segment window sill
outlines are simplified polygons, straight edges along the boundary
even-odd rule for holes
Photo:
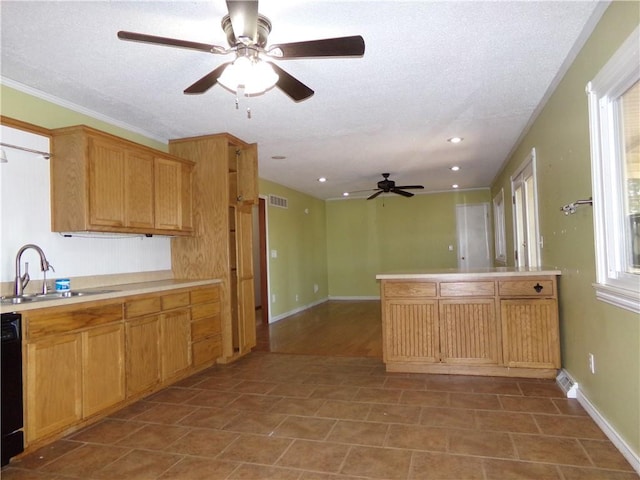
[[[638,292],[600,284],[592,284],[596,291],[596,298],[599,300],[629,311],[640,314],[640,293]]]

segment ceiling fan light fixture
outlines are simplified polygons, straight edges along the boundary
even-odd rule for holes
[[[270,65],[257,57],[251,58],[245,55],[241,55],[230,65],[226,67],[218,81],[221,85],[234,93],[243,87],[245,96],[253,96],[262,94],[275,86],[279,79],[279,77]]]
[[[454,171],[458,171],[461,169],[459,168],[461,167],[457,166],[453,165],[455,166],[450,167],[450,170],[456,172]]]
[[[464,138],[455,136],[448,139],[447,141],[453,144],[457,144],[462,142]]]

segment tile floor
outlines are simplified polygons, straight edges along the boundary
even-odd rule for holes
[[[87,428],[13,462],[1,471],[2,480],[126,479],[201,480],[226,479],[435,479],[638,480],[635,472],[574,399],[565,399],[553,381],[455,376],[386,373],[382,362],[376,358],[330,357],[255,352],[240,361],[226,366],[215,366],[136,403]]]

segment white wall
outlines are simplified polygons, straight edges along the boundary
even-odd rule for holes
[[[171,270],[170,239],[165,237],[152,237],[111,236],[102,238],[64,238],[60,234],[51,232],[49,162],[38,155],[3,147],[9,162],[0,164],[0,282],[14,281],[15,271],[15,256],[20,247],[33,242],[42,248],[56,271],[48,277],[53,278],[167,270]],[[49,152],[49,138],[2,126],[1,125],[0,141],[41,151]],[[39,268],[39,258],[35,251],[29,250],[23,256],[23,261],[28,261],[30,276],[34,281],[43,278]]]

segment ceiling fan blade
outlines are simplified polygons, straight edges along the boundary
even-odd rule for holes
[[[205,92],[209,89],[216,84],[218,79],[224,70],[231,62],[227,62],[219,66],[215,69],[197,81],[186,89],[184,91],[185,94],[200,94]]]
[[[214,45],[207,44],[170,38],[150,35],[125,31],[119,31],[117,34],[118,38],[122,40],[148,43],[157,45],[193,49],[210,53],[227,53],[225,48]]]
[[[310,97],[314,94],[314,91],[278,66],[271,62],[266,62],[271,65],[274,70],[279,77],[276,86],[279,88],[292,99],[297,102],[304,100]]]
[[[245,43],[242,39],[248,39],[252,43],[257,41],[258,13],[258,0],[227,0],[227,6],[234,34],[237,40]]]
[[[412,193],[401,190],[396,187],[390,190],[391,192],[407,197],[411,197],[415,195]]]
[[[275,57],[286,58],[317,57],[363,56],[365,49],[365,44],[362,36],[350,36],[348,37],[343,37],[306,41],[281,44],[271,46],[269,50]],[[280,50],[282,55],[274,52]]]
[[[407,186],[397,186],[394,188],[399,189],[423,189],[425,188],[421,185],[409,185]]]
[[[370,200],[375,198],[384,192],[383,190],[379,190],[379,191],[373,194],[366,199],[369,200]]]

